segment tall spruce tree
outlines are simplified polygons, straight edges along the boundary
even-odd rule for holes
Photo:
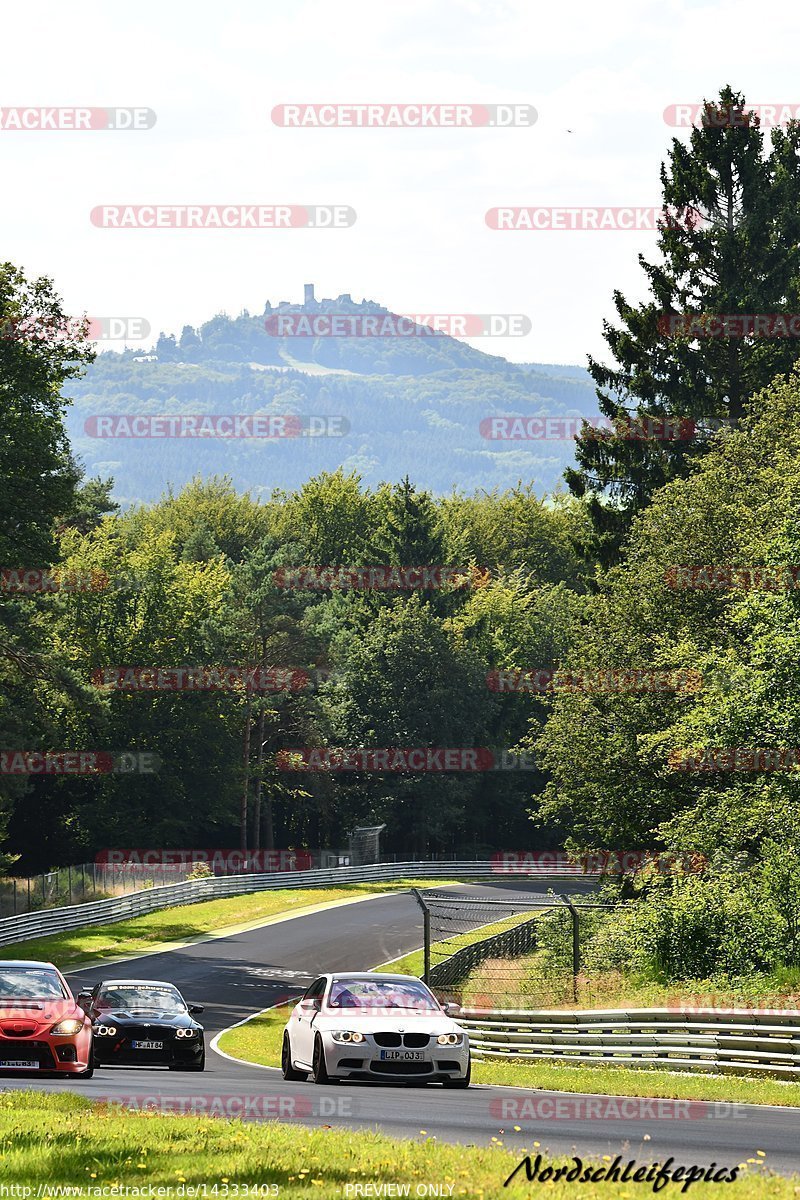
[[[777,376],[787,374],[800,352],[796,338],[762,331],[743,336],[733,325],[712,320],[721,315],[800,313],[800,128],[796,122],[771,131],[769,150],[757,117],[747,110],[744,96],[725,86],[716,102],[704,102],[700,125],[692,130],[688,146],[675,137],[660,174],[666,219],[659,223],[660,264],[639,257],[652,298],[632,306],[617,289],[613,301],[621,324],[604,323],[604,338],[617,364],[607,367],[589,357],[589,369],[598,389],[599,410],[613,425],[600,431],[585,424],[576,444],[577,467],[566,471],[567,483],[574,494],[587,497],[593,532],[583,550],[606,565],[618,558],[633,517],[647,505],[653,492],[670,479],[687,474],[691,461],[704,452],[720,423],[737,425],[750,397]]]
[[[425,491],[419,492],[406,476],[401,482],[393,487],[386,500],[381,522],[373,537],[373,547],[380,560],[394,566],[442,565],[443,545],[443,532],[438,512],[429,494]]]

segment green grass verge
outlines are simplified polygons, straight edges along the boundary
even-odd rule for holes
[[[223,1033],[218,1042],[219,1049],[236,1058],[266,1066],[279,1067],[280,1061],[283,1029],[294,1005],[294,1001],[268,1010],[251,1018],[244,1024]]]
[[[88,961],[155,951],[161,944],[184,941],[218,932],[226,927],[292,912],[321,903],[390,891],[405,890],[411,886],[423,887],[447,885],[453,881],[430,881],[400,880],[386,883],[361,883],[332,888],[291,889],[247,894],[161,910],[147,915],[103,926],[90,926],[0,948],[0,959],[25,958],[55,962],[62,969]]]
[[[236,1185],[275,1186],[283,1200],[305,1197],[345,1197],[345,1184],[409,1183],[412,1197],[418,1184],[435,1184],[454,1197],[493,1197],[504,1193],[502,1185],[521,1160],[523,1151],[506,1149],[500,1132],[490,1148],[442,1144],[421,1130],[417,1139],[397,1140],[376,1133],[307,1128],[272,1122],[254,1124],[211,1118],[120,1113],[72,1095],[48,1096],[33,1092],[0,1095],[0,1149],[3,1183],[34,1187],[44,1184],[84,1188],[121,1187],[167,1187],[174,1189],[206,1186],[206,1196],[236,1196]],[[740,1179],[724,1188],[725,1196],[737,1200],[795,1200],[798,1180],[770,1176],[756,1147],[742,1150]],[[652,1185],[622,1189],[598,1183],[581,1184],[578,1193],[585,1200],[651,1194]],[[566,1199],[576,1196],[575,1184],[561,1180],[547,1183],[548,1195]],[[719,1200],[719,1186],[697,1182],[691,1189],[691,1197]],[[508,1188],[509,1195],[531,1195],[531,1187],[522,1171]],[[537,1144],[528,1142],[525,1149],[535,1155]],[[571,1159],[551,1160],[573,1165]],[[734,1157],[725,1166],[738,1165]],[[678,1184],[670,1191],[680,1194]]]
[[[483,1061],[474,1060],[473,1079],[475,1083],[491,1085],[509,1085],[537,1090],[551,1090],[574,1093],[716,1101],[800,1107],[800,1083],[754,1077],[697,1075],[649,1068],[628,1068],[611,1065],[568,1065],[495,1060]],[[272,1067],[279,1067],[283,1029],[293,1005],[283,1005],[250,1019],[247,1023],[223,1034],[218,1044],[220,1049],[236,1058]]]
[[[800,1107],[800,1083],[751,1076],[701,1075],[645,1067],[632,1068],[610,1065],[569,1065],[492,1060],[473,1062],[473,1078],[477,1083],[514,1086],[574,1093],[716,1101]]]

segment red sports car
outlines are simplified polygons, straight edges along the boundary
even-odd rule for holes
[[[77,1003],[60,971],[50,963],[20,960],[0,961],[0,1073],[39,1075],[50,1073],[89,1078],[93,1075],[91,1022]]]

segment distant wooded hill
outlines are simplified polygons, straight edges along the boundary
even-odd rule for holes
[[[102,353],[84,378],[69,386],[73,406],[67,420],[73,446],[90,474],[114,475],[116,498],[123,503],[154,500],[170,484],[177,488],[196,475],[229,474],[237,488],[269,493],[274,488],[294,488],[321,470],[356,470],[368,485],[409,476],[417,485],[438,493],[509,487],[522,480],[541,494],[554,490],[573,455],[572,440],[491,441],[481,434],[480,421],[493,416],[591,416],[597,411],[593,383],[584,368],[538,364],[516,365],[443,334],[378,337],[280,337],[266,331],[283,314],[342,315],[389,314],[389,310],[369,301],[355,303],[347,295],[334,300],[308,300],[305,305],[267,305],[262,315],[216,316],[196,330],[186,325],[180,338],[161,335],[152,349]],[[342,437],[296,437],[267,441],[220,438],[101,438],[87,435],[86,421],[99,415],[165,413],[333,415],[343,417],[348,430]]]

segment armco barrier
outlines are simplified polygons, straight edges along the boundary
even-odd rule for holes
[[[628,1066],[656,1066],[670,1069],[734,1074],[759,1073],[800,1080],[800,1011],[685,1009],[566,1011],[483,1010],[464,1008],[458,1021],[468,1033],[474,1057],[559,1062],[613,1063]]]
[[[10,917],[0,920],[0,945],[8,945],[72,929],[115,922],[165,908],[264,890],[335,886],[348,883],[392,881],[403,878],[460,879],[498,878],[495,866],[488,861],[435,861],[382,864],[302,871],[226,876],[155,887],[124,896],[72,906],[42,910]],[[517,873],[521,876],[558,876],[592,878],[580,869],[568,870],[535,864]]]

